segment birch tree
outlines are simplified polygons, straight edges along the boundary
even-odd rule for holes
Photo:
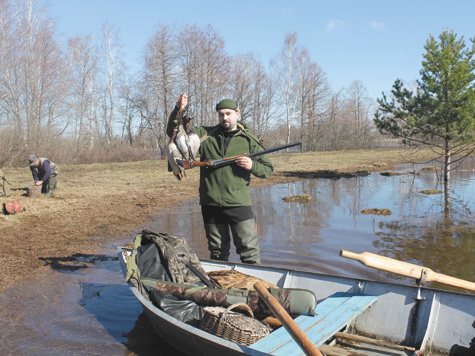
[[[95,141],[95,106],[97,93],[96,82],[96,77],[98,74],[98,66],[97,49],[94,44],[94,36],[92,34],[84,36],[78,36],[69,40],[68,45],[71,63],[71,70],[74,77],[72,104],[72,114],[75,122],[73,131],[76,143],[77,151],[82,146],[83,142],[87,142],[88,149],[93,149]]]
[[[67,93],[67,70],[64,57],[60,44],[57,40],[53,23],[47,15],[46,8],[40,6],[33,0],[15,1],[15,9],[10,9],[3,2],[2,7],[7,11],[1,15],[2,35],[2,73],[1,77],[2,93],[2,106],[15,129],[15,133],[26,150],[33,151],[46,147],[52,147],[52,139],[56,133],[64,130],[66,123],[61,120],[60,108],[63,104]]]
[[[118,77],[121,64],[121,46],[119,36],[119,30],[112,26],[106,21],[103,26],[102,31],[102,53],[105,59],[104,67],[105,71],[105,89],[102,98],[102,120],[107,143],[110,147],[114,135],[113,132],[115,117],[117,91],[119,86],[119,82]]]
[[[285,120],[287,131],[286,143],[290,143],[291,136],[291,129],[294,122],[299,111],[298,103],[302,88],[302,75],[300,68],[299,61],[303,50],[297,44],[297,33],[292,33],[285,36],[284,46],[277,57],[273,62],[273,67],[277,85],[278,94],[280,98],[280,103],[283,107]]]

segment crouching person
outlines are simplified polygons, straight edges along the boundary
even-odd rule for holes
[[[35,185],[42,185],[41,193],[48,195],[52,195],[56,187],[56,177],[59,172],[59,168],[57,165],[46,158],[38,157],[34,154],[31,154],[28,158],[30,169],[32,173],[33,178],[35,181]]]

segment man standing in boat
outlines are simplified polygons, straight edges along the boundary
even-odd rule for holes
[[[260,253],[256,228],[256,224],[252,208],[249,186],[251,178],[251,174],[259,178],[266,178],[272,174],[274,168],[269,158],[265,154],[254,158],[246,157],[239,157],[233,164],[218,168],[208,167],[200,167],[200,183],[199,188],[201,208],[211,259],[228,261],[231,237],[242,262],[252,264],[260,264]],[[239,122],[240,112],[237,102],[231,99],[224,99],[216,105],[219,120],[219,124],[215,126],[195,126],[191,129],[201,138],[200,157],[201,161],[219,159],[262,151],[264,149],[257,138],[249,133],[248,129],[243,123]],[[182,94],[176,101],[176,105],[169,118],[167,129],[168,136],[172,137],[175,126],[175,119],[179,110],[183,110],[187,105],[187,94]]]

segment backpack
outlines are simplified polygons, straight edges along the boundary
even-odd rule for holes
[[[42,166],[44,161],[47,160],[51,163],[50,164],[52,175],[56,175],[55,176],[59,174],[60,170],[59,166],[46,158],[42,157],[39,158],[40,162],[39,164]]]
[[[55,176],[59,174],[60,173],[60,169],[58,165],[50,161],[50,165],[52,170],[52,172]]]
[[[202,267],[198,257],[183,237],[177,237],[169,235],[165,233],[156,233],[143,228],[141,233],[136,235],[134,242],[134,247],[133,252],[127,260],[127,271],[126,280],[131,281],[134,285],[139,286],[141,277],[156,277],[152,274],[162,273],[163,268],[165,269],[165,279],[174,283],[180,283],[192,285],[203,285],[214,289],[215,285],[211,281]],[[143,265],[144,261],[139,261],[138,257],[144,256],[147,253],[150,257],[147,263],[149,267],[146,273],[143,267],[139,268],[138,263]],[[151,249],[158,250],[158,257],[154,251],[150,252]],[[163,267],[161,270],[157,270],[157,268]]]

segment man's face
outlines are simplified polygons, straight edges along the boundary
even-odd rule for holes
[[[239,111],[234,110],[230,109],[219,109],[218,112],[219,121],[222,128],[226,131],[232,131],[236,129],[237,127],[237,122],[240,115]]]

